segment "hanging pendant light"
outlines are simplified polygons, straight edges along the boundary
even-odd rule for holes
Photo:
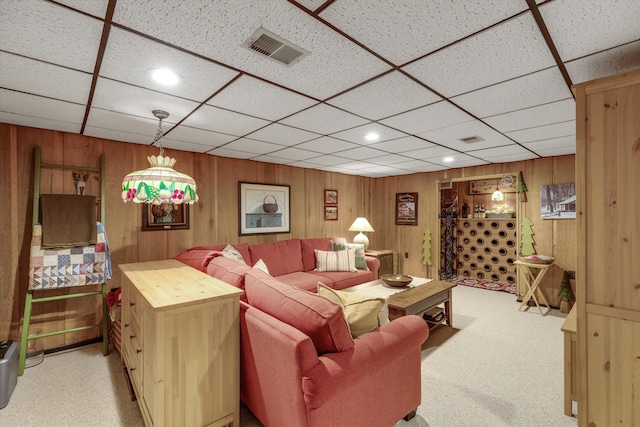
[[[160,110],[153,110],[153,115],[159,119],[158,129],[153,144],[158,144],[160,151],[160,156],[147,156],[150,167],[144,170],[136,171],[129,174],[122,181],[122,198],[124,202],[132,201],[136,203],[149,203],[157,205],[164,204],[192,204],[199,200],[196,190],[196,181],[188,175],[175,171],[172,166],[176,163],[175,159],[163,156],[164,152],[161,140],[164,135],[162,129],[162,120],[169,116],[168,112]]]

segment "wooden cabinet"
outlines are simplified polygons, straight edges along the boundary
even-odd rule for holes
[[[632,72],[575,85],[576,111],[576,132],[577,263],[576,282],[578,369],[578,420],[581,427],[627,426],[640,425],[640,275],[640,173],[640,69]]]
[[[158,261],[119,265],[122,272],[122,356],[144,419],[147,426],[239,426],[239,297],[241,290],[174,260]]]
[[[394,274],[397,270],[396,266],[397,264],[397,254],[390,250],[368,250],[364,252],[366,255],[375,257],[379,259],[380,265],[378,273],[378,278],[385,274]]]

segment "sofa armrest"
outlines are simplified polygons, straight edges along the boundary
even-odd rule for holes
[[[377,257],[369,256],[365,256],[366,264],[370,271],[372,271],[374,279],[378,279],[378,271],[380,266],[380,262],[378,258]]]
[[[310,418],[319,422],[310,422],[311,425],[329,425],[338,421],[335,414],[340,414],[341,425],[392,425],[418,406],[421,400],[421,346],[430,333],[424,319],[411,315],[399,318],[355,339],[354,349],[349,351],[323,354],[319,358],[320,363],[307,371],[304,376],[302,384],[305,402]],[[352,423],[345,423],[344,416],[348,413]],[[352,401],[357,398],[357,405]]]

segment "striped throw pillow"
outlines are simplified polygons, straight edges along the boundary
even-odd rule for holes
[[[352,248],[347,248],[346,250],[334,252],[335,251],[329,251],[315,250],[316,264],[315,271],[321,272],[340,271],[357,272],[355,264],[355,250]]]

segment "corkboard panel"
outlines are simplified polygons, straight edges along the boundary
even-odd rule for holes
[[[3,298],[0,298],[0,337],[8,337],[11,329],[11,313],[16,309],[19,293],[19,287],[14,273],[18,266],[19,252],[18,241],[18,229],[14,223],[17,219],[19,206],[18,198],[12,197],[6,200],[0,219],[0,241],[4,244],[0,245],[0,281]],[[3,166],[0,170],[0,191],[4,194],[17,194],[17,166],[18,158],[16,129],[0,123],[0,141],[6,141],[6,145],[2,146],[4,155]]]

